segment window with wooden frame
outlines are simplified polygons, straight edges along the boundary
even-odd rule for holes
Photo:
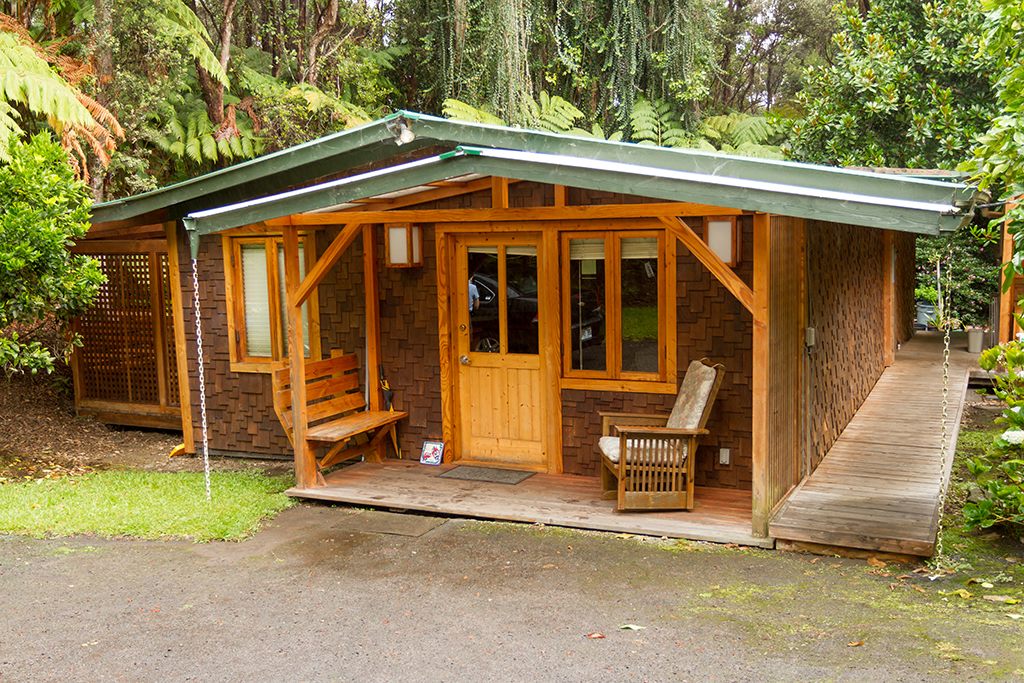
[[[563,361],[565,387],[650,391],[653,387],[648,383],[657,382],[666,384],[666,390],[675,390],[675,354],[666,351],[675,348],[674,284],[674,260],[667,250],[675,246],[663,230],[645,231],[605,231],[562,233]]]
[[[229,333],[231,338],[230,353],[231,368],[236,371],[269,372],[271,362],[288,358],[290,352],[287,331],[284,252],[281,235],[259,235],[255,236],[224,236],[224,244]],[[320,359],[319,327],[317,295],[315,290],[302,306],[302,322],[305,358]],[[315,264],[314,235],[299,235],[300,278]]]

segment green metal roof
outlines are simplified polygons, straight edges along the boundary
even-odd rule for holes
[[[675,201],[688,201],[711,205],[930,234],[953,229],[963,220],[962,210],[973,198],[973,189],[963,184],[705,152],[602,141],[536,131],[450,120],[403,111],[387,118],[146,194],[93,206],[93,223],[120,220],[165,208],[170,219],[188,216],[188,228],[205,234],[263,219],[324,208],[342,203],[472,173],[618,192]],[[389,168],[277,196],[272,194],[389,157],[399,162]],[[454,149],[461,146],[464,153],[414,166],[402,163],[402,156],[428,148]],[[397,145],[398,126],[407,126],[415,136],[408,144]],[[267,202],[250,201],[268,195]]]

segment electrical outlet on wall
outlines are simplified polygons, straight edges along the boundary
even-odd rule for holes
[[[719,455],[718,464],[724,466],[730,465],[731,459],[731,449],[725,448],[719,448]]]

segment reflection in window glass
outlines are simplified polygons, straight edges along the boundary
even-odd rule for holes
[[[605,299],[605,253],[604,238],[590,239],[569,239],[569,281],[569,313],[571,332],[571,368],[577,370],[605,371],[607,366],[607,357],[604,327],[603,303]]]
[[[507,306],[508,352],[519,354],[539,354],[538,273],[537,250],[535,246],[508,246],[505,250]]]
[[[509,245],[504,247],[492,246],[469,246],[468,250],[469,292],[479,295],[479,303],[475,305],[470,300],[471,351],[492,353],[539,354],[538,262],[536,246]],[[501,320],[502,306],[505,311],[504,327]]]
[[[654,237],[622,238],[621,243],[620,285],[621,315],[621,372],[659,372],[659,328],[658,305],[659,294],[658,239]]]
[[[499,306],[499,295],[498,248],[470,246],[468,250],[469,300],[471,335],[470,349],[477,352],[492,353],[500,353]],[[474,294],[480,298],[475,304],[472,298]]]

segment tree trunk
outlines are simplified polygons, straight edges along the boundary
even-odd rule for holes
[[[219,126],[224,120],[224,107],[223,102],[224,84],[214,78],[203,68],[199,64],[197,59],[196,65],[198,78],[204,102],[207,108],[207,114],[210,121]],[[233,16],[238,0],[222,0],[223,18],[222,28],[219,36],[220,46],[219,63],[226,72],[230,58],[230,50],[233,27]]]
[[[307,61],[308,65],[305,80],[310,85],[317,86],[319,71],[319,66],[317,55],[321,44],[334,28],[337,22],[339,6],[338,0],[329,0],[326,9],[320,14],[317,27],[313,35],[310,39],[307,55]]]
[[[95,98],[100,105],[109,110],[112,102],[111,92],[113,79],[113,58],[111,46],[112,16],[112,0],[94,0],[95,26],[94,32],[96,75],[97,84]],[[95,204],[105,200],[106,170],[99,156],[94,154],[90,159],[88,172],[90,177],[89,182]]]

